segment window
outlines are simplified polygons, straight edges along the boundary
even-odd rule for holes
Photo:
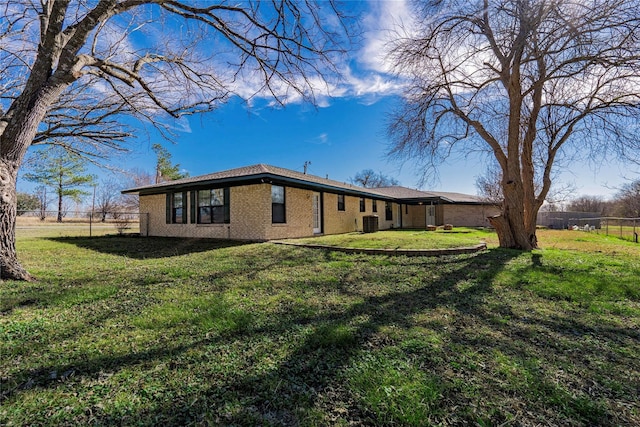
[[[386,203],[385,201],[385,220],[389,221],[393,220],[392,209],[392,203],[387,201]]]
[[[377,200],[373,199],[372,202],[372,212],[377,212]]]
[[[218,188],[214,189],[201,190],[197,192],[197,198],[198,202],[197,207],[197,224],[215,224],[230,223],[229,194],[229,188]]]
[[[186,197],[186,192],[176,192],[174,193],[167,193],[166,220],[167,223],[177,224],[186,223],[187,221],[185,205],[187,196]]]
[[[345,211],[345,195],[343,194],[338,194],[338,198],[337,207],[338,211]]]
[[[365,202],[365,198],[363,197],[361,197],[360,200],[360,212],[365,212],[366,210]]]
[[[272,185],[271,189],[272,201],[272,223],[286,223],[285,188],[282,186]]]

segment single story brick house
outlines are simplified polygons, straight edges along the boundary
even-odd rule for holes
[[[258,164],[204,175],[124,190],[123,194],[138,194],[140,205],[140,230],[142,235],[267,241],[274,239],[303,237],[325,234],[336,234],[363,230],[363,217],[378,216],[378,229],[405,228],[425,229],[427,225],[439,225],[450,223],[456,226],[488,226],[487,217],[497,213],[498,209],[475,196],[453,193],[425,192],[397,186],[371,189],[268,165]]]

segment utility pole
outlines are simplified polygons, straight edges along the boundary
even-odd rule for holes
[[[92,212],[92,215],[95,210],[95,203],[96,191],[97,183],[94,182],[93,187],[93,192],[92,203],[91,214]]]
[[[311,161],[305,161],[304,164],[303,169],[304,167],[304,174],[307,174],[307,171],[308,167],[311,163]]]

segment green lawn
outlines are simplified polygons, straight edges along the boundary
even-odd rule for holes
[[[217,241],[122,237],[41,238],[26,236],[18,238],[20,258],[40,280],[34,283],[0,282],[0,425],[321,425],[640,425],[640,245],[587,233],[540,232],[541,250],[528,253],[495,249],[495,235],[485,236],[491,249],[475,254],[436,258],[352,255],[269,244],[231,244]]]
[[[412,230],[387,230],[374,233],[362,233],[358,232],[301,239],[289,239],[286,241],[297,243],[308,243],[322,245],[354,248],[381,249],[435,249],[473,246],[493,237],[495,233],[485,230],[466,228],[457,228],[453,230],[446,230],[440,229],[436,231]]]

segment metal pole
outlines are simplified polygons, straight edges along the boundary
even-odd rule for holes
[[[89,237],[92,237],[92,224],[93,212],[90,212],[89,219],[90,219],[89,226]]]

